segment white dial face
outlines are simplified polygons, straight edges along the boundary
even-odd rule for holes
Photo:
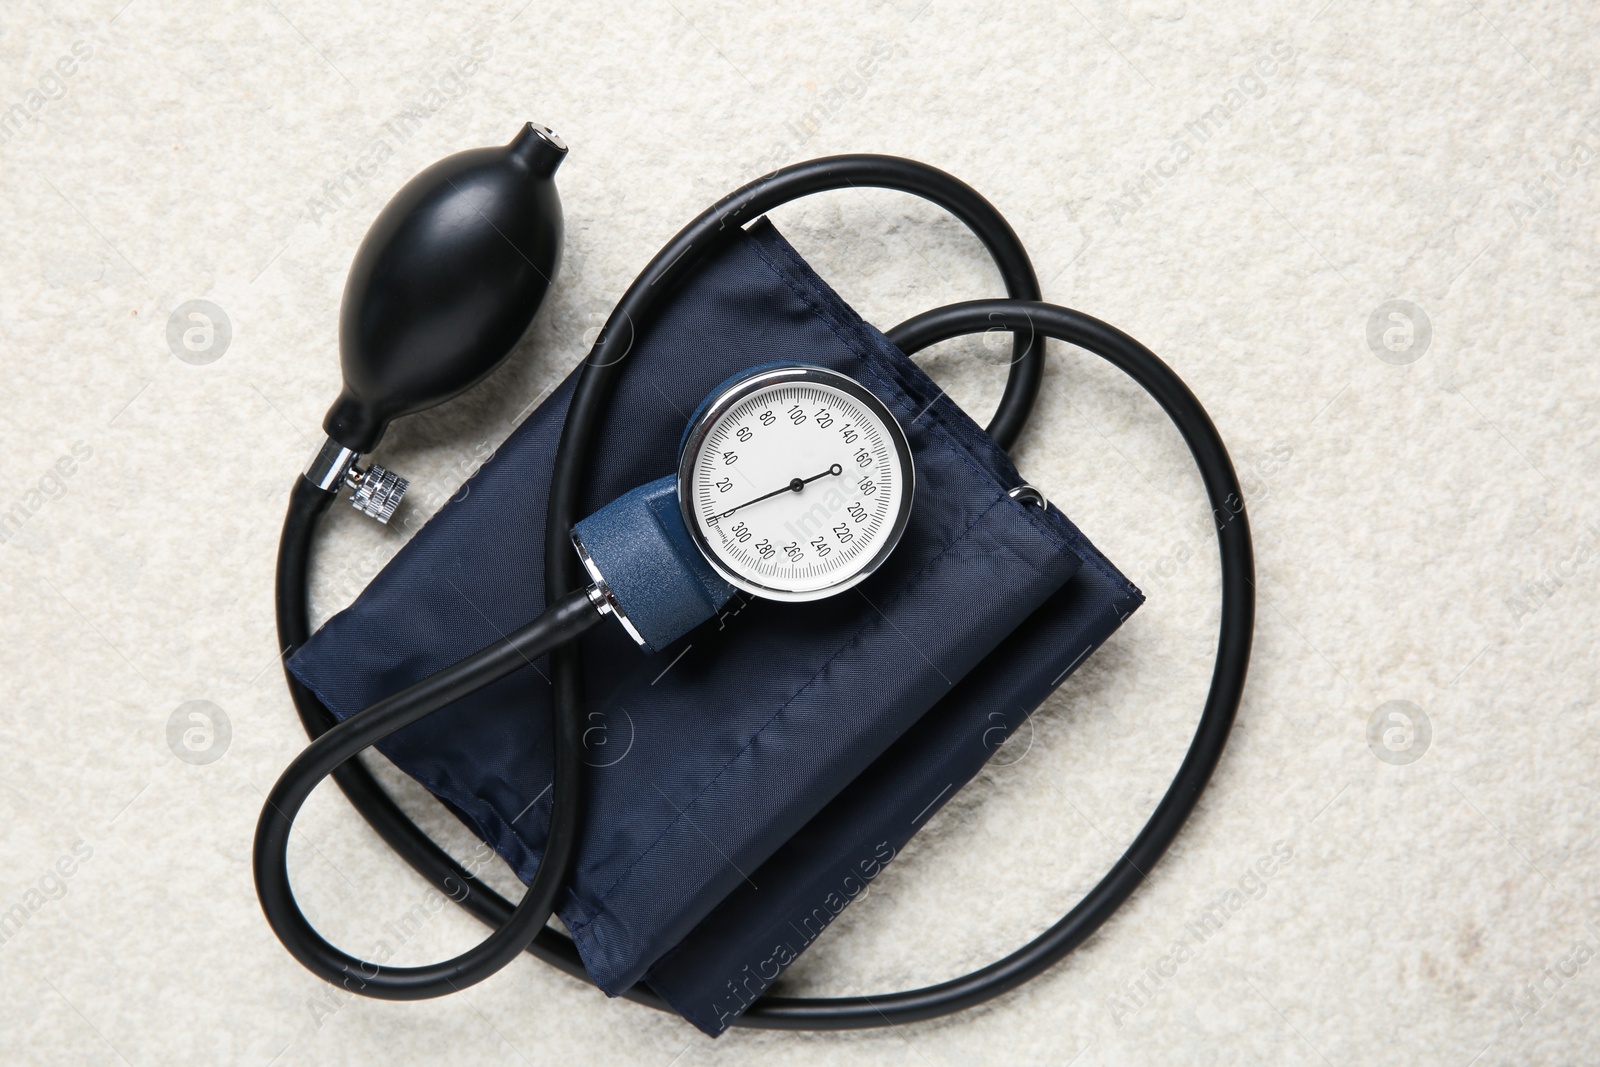
[[[893,546],[902,531],[909,506],[912,472],[903,434],[877,400],[844,377],[809,367],[802,376],[760,384],[718,410],[716,405],[680,475],[680,489],[697,541],[720,572],[738,587],[775,599],[808,600],[838,592],[864,578]]]

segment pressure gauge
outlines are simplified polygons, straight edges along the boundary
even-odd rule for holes
[[[687,530],[713,568],[733,586],[760,597],[785,601],[810,601],[849,589],[870,575],[893,550],[907,525],[913,496],[914,468],[905,434],[885,404],[850,376],[806,364],[759,369],[727,385],[705,403],[686,431],[677,479],[678,496]]]

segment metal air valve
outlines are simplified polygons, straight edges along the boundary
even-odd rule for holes
[[[354,490],[351,500],[352,506],[380,523],[387,524],[397,508],[409,486],[408,480],[378,464],[373,464],[364,470],[353,465],[346,474],[345,483]]]
[[[303,475],[321,490],[334,493],[343,485],[353,489],[352,506],[378,522],[387,524],[397,509],[409,486],[408,480],[378,464],[372,464],[364,469],[359,466],[359,454],[329,438],[313,457]]]

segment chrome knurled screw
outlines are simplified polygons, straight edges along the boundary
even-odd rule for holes
[[[377,464],[373,464],[363,471],[353,466],[345,480],[355,490],[350,502],[353,507],[381,523],[387,524],[397,508],[409,486],[408,480]]]

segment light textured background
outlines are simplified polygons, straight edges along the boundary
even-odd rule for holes
[[[0,1060],[9,1063],[901,1063],[1591,1063],[1600,1018],[1597,671],[1597,235],[1600,135],[1594,13],[1578,3],[1150,0],[814,3],[778,11],[713,0],[555,5],[462,2],[385,7],[303,0],[10,0],[0,17],[0,108],[22,107],[0,136],[0,507],[25,520],[0,551],[0,905],[27,913],[0,946]],[[854,1036],[733,1034],[717,1041],[525,961],[458,998],[413,1005],[334,1000],[275,943],[256,908],[247,859],[262,792],[303,743],[275,662],[270,578],[281,510],[337,386],[335,327],[344,273],[369,220],[407,176],[448,152],[506,140],[530,117],[553,125],[573,146],[559,177],[568,225],[563,274],[526,342],[487,388],[394,428],[380,458],[412,477],[411,522],[384,531],[341,509],[329,525],[316,575],[318,613],[336,611],[573,362],[627,281],[667,237],[719,194],[777,163],[848,149],[910,154],[967,178],[1007,214],[1032,252],[1047,295],[1121,325],[1173,364],[1212,411],[1245,479],[1257,545],[1260,609],[1251,684],[1219,775],[1175,848],[1112,923],[1061,966],[1015,995],[954,1020]],[[1149,601],[792,970],[792,988],[845,994],[904,987],[970,970],[1041,930],[1091,886],[1145,820],[1184,750],[1209,678],[1218,590],[1203,498],[1180,441],[1151,402],[1088,356],[1058,347],[1018,462],[1149,595]],[[999,290],[976,242],[931,209],[892,194],[835,194],[779,214],[780,227],[870,320],[887,327],[925,306]],[[302,818],[292,858],[307,909],[339,943],[364,951],[426,893],[329,789]],[[957,398],[982,413],[999,393],[998,353],[973,339],[923,357]],[[195,298],[224,309],[231,343],[170,346],[168,317]],[[482,933],[446,910],[399,950],[402,963],[443,957]],[[167,731],[179,706],[199,699],[226,713],[206,764]],[[1432,334],[1380,314],[1375,348],[1368,321],[1390,299],[1419,306]],[[1215,902],[1233,906],[1221,931],[1201,943],[1186,927]],[[1432,739],[1383,710],[1397,699],[1426,714]],[[1260,887],[1249,871],[1275,849],[1290,856]],[[425,117],[407,137],[387,123],[410,107]],[[462,833],[434,811],[428,822],[465,851]],[[1251,78],[1275,47],[1293,58]]]

